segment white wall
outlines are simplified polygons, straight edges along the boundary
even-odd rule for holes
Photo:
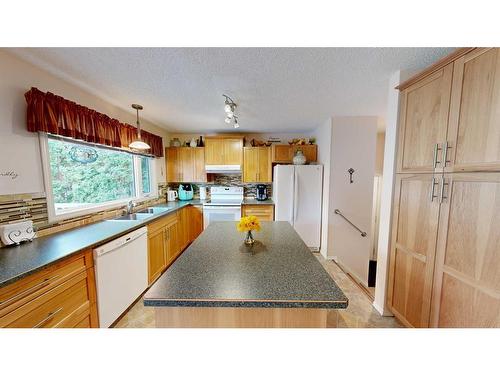
[[[329,220],[330,220],[329,216],[330,184],[330,171],[331,149],[331,142],[332,122],[331,117],[308,136],[316,138],[316,142],[318,146],[318,162],[324,166],[323,171],[323,186],[322,209],[321,243],[320,252],[325,258],[328,256]]]
[[[333,117],[332,122],[332,140],[331,149],[329,213],[329,234],[328,257],[332,257],[350,273],[362,283],[367,284],[369,262],[371,250],[371,232],[373,185],[375,170],[375,164],[377,129],[378,117]],[[360,228],[367,232],[367,236],[363,237],[338,215],[332,212],[337,208]],[[347,170],[352,167],[355,171],[353,177],[354,183],[349,183],[349,176]]]
[[[31,133],[26,130],[26,102],[23,94],[32,87],[36,87],[42,91],[49,91],[85,106],[106,114],[111,117],[130,124],[135,124],[135,113],[132,109],[128,112],[103,101],[98,97],[83,90],[32,65],[5,51],[0,49],[0,182],[0,195],[10,194],[43,192],[44,188],[41,164],[39,143],[37,134]],[[141,119],[141,124],[144,129],[163,137],[164,145],[167,145],[168,135],[167,131]],[[165,181],[164,166],[164,158],[156,158],[156,173],[158,181]],[[9,171],[13,171],[19,175],[16,179],[6,176],[1,176]],[[147,107],[147,103],[143,103]]]
[[[391,77],[389,82],[387,107],[383,171],[382,180],[382,187],[380,207],[379,229],[377,255],[377,271],[375,291],[374,306],[382,315],[392,315],[389,310],[385,307],[387,283],[388,283],[388,261],[390,246],[390,230],[392,218],[393,186],[394,187],[397,144],[397,131],[399,100],[399,91],[394,88],[402,81],[401,71],[397,71]]]

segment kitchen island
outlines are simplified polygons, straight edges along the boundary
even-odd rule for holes
[[[260,232],[255,232],[256,243],[250,247],[243,244],[244,233],[237,232],[235,222],[215,222],[209,226],[156,282],[144,296],[144,305],[155,307],[156,327],[326,327],[327,311],[331,309],[345,309],[349,303],[347,298],[311,252],[288,222],[264,222]]]

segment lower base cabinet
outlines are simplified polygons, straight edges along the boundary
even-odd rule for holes
[[[92,253],[91,248],[68,259],[61,261],[50,267],[27,277],[17,282],[0,289],[0,327],[17,328],[81,328],[98,327],[98,321],[95,282]]]
[[[193,206],[189,205],[163,218],[159,219],[148,225],[148,280],[150,285],[172,264],[182,251],[186,249],[189,244],[196,239],[203,229],[203,215],[201,206]]]
[[[446,173],[439,175],[428,174],[412,175],[397,175],[389,279],[388,304],[393,313],[408,327],[500,327],[500,173]]]
[[[242,216],[255,216],[261,221],[274,221],[274,205],[255,204],[255,205],[250,204],[248,205],[242,205]]]

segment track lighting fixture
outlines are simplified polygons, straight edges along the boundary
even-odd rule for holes
[[[224,94],[223,95],[224,99],[225,98],[224,106],[224,110],[226,114],[225,123],[227,124],[231,124],[234,120],[233,127],[235,128],[239,128],[238,118],[235,114],[235,112],[237,105],[230,97]]]

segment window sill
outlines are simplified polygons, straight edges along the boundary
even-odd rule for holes
[[[80,209],[68,210],[59,214],[49,215],[49,220],[47,221],[51,224],[59,222],[64,220],[76,218],[98,213],[101,212],[114,209],[117,209],[121,207],[126,208],[129,201],[137,204],[149,200],[157,199],[158,195],[151,195],[146,197],[134,198],[106,203]]]

